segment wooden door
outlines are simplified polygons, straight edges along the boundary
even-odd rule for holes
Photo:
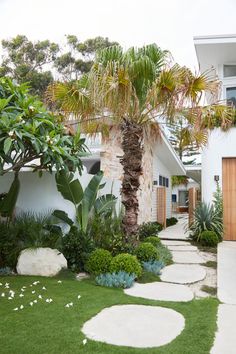
[[[236,240],[236,158],[223,158],[222,165],[222,181],[223,203],[223,210],[224,232],[224,240],[232,240],[230,241]]]
[[[166,188],[164,187],[158,187],[157,190],[157,221],[161,224],[162,224],[165,229],[166,225]]]
[[[197,192],[196,188],[193,187],[189,189],[188,194],[189,204],[188,208],[189,216],[189,225],[190,227],[194,220],[194,211],[196,207],[197,203]]]

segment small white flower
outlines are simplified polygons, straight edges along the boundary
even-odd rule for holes
[[[19,296],[20,297],[24,297],[24,294],[21,293]]]
[[[46,287],[44,286],[43,285],[42,290],[46,290]]]
[[[68,304],[66,304],[65,307],[69,308],[71,306]]]
[[[61,283],[63,282],[60,280],[58,280],[59,285]]]
[[[11,297],[14,297],[15,296],[15,292],[12,290],[10,290],[9,293]]]
[[[34,303],[37,303],[37,300],[33,300]]]
[[[69,305],[72,306],[73,306],[73,302],[70,302]]]
[[[5,286],[9,286],[9,283],[5,283]]]
[[[30,284],[30,287],[32,287],[32,284]]]
[[[50,300],[48,299],[44,300],[48,303],[50,303]]]
[[[8,289],[9,289],[9,285],[5,285],[5,288]]]
[[[36,293],[34,292],[36,291],[32,291],[32,294]]]
[[[5,297],[5,293],[3,293],[2,292],[1,297]]]
[[[2,283],[0,283],[0,286],[2,286]]]
[[[21,287],[24,289],[27,287],[25,286]]]
[[[11,131],[7,134],[11,137],[14,135],[14,131]]]
[[[28,303],[31,305],[29,306],[33,306],[33,302]]]
[[[23,288],[21,288],[21,292],[24,292],[26,290]]]
[[[40,295],[37,296],[39,297],[37,298],[42,299],[42,296]]]
[[[83,345],[87,344],[87,339],[84,339],[83,341]]]
[[[50,298],[49,301],[50,303],[54,301]]]
[[[35,110],[34,106],[29,106],[29,108],[28,106],[29,110],[34,111]]]
[[[36,281],[32,283],[34,284],[32,285],[37,285],[37,281]]]
[[[82,298],[81,297],[81,295],[78,295],[78,299]]]
[[[49,142],[50,140],[50,136],[48,134],[46,137],[46,142]]]
[[[21,123],[24,124],[25,122],[24,118],[23,120],[22,118]]]
[[[21,304],[20,309],[23,309],[25,307],[22,305]]]
[[[12,300],[13,298],[12,297],[8,297],[8,300]]]
[[[18,307],[17,307],[12,310],[17,311],[18,311]]]

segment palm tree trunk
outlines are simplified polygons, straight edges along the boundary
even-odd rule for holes
[[[143,141],[143,127],[127,120],[125,120],[121,126],[122,138],[122,143],[123,155],[120,161],[123,167],[124,172],[122,184],[121,193],[122,202],[125,208],[125,213],[122,221],[124,233],[125,233],[127,241],[135,241],[138,228],[138,224],[139,202],[137,193],[140,186],[140,177],[142,174]]]

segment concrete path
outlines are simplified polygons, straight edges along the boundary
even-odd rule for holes
[[[218,292],[217,292],[219,300],[225,304],[219,304],[218,313],[218,318],[217,323],[218,329],[216,335],[214,344],[210,354],[236,354],[236,328],[235,324],[236,320],[236,242],[224,241],[218,245],[218,267],[217,271],[218,275],[217,282],[218,288]]]
[[[187,264],[199,264],[207,262],[199,255],[198,250],[197,252],[189,251],[183,252],[185,251],[172,251],[173,261],[174,263]]]
[[[189,233],[187,232],[185,232],[188,221],[188,216],[182,216],[182,217],[178,219],[178,223],[176,225],[170,226],[160,232],[158,235],[162,240],[162,238],[167,239],[174,239],[179,240],[177,239],[184,240],[188,239],[189,235]]]
[[[160,277],[162,281],[167,282],[181,284],[190,284],[201,280],[205,278],[206,276],[206,271],[202,266],[193,264],[173,264],[163,268],[162,273]]]
[[[235,324],[236,318],[236,306],[234,305],[220,304],[218,310],[218,319],[217,324],[218,326],[218,330],[216,334],[214,345],[210,353],[213,354],[236,354],[236,328]]]
[[[162,346],[174,340],[183,331],[185,324],[185,318],[179,313],[171,309],[156,306],[134,305],[117,305],[104,309],[94,317],[85,323],[81,331],[90,339],[107,343],[120,346],[127,346],[139,348],[148,348]]]
[[[217,284],[218,288],[218,292],[217,294],[220,301],[227,304],[236,304],[236,242],[224,241],[218,245],[218,282]]]

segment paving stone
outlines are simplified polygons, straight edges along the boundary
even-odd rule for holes
[[[171,240],[161,240],[161,243],[167,246],[176,246],[191,245],[190,242],[185,241]]]
[[[172,251],[198,251],[198,248],[196,246],[188,245],[182,245],[184,246],[180,245],[179,246],[177,245],[167,245],[168,249]]]
[[[160,277],[162,281],[181,284],[189,284],[202,280],[206,277],[206,271],[203,266],[192,264],[174,264],[166,267],[162,269],[162,273]]]
[[[149,299],[155,300],[168,301],[179,301],[184,302],[191,301],[194,296],[192,291],[185,285],[174,284],[170,283],[158,282],[152,282],[154,283],[141,284],[135,283],[134,286],[129,289],[125,289],[124,291],[127,295]]]
[[[199,264],[207,262],[196,252],[193,252],[173,251],[172,250],[173,262],[177,263],[188,264]]]
[[[106,308],[99,313],[84,324],[82,331],[87,337],[93,340],[120,346],[127,346],[139,348],[148,348],[162,346],[174,340],[182,331],[185,325],[185,319],[181,314],[173,310],[162,307],[138,305],[118,305]]]

